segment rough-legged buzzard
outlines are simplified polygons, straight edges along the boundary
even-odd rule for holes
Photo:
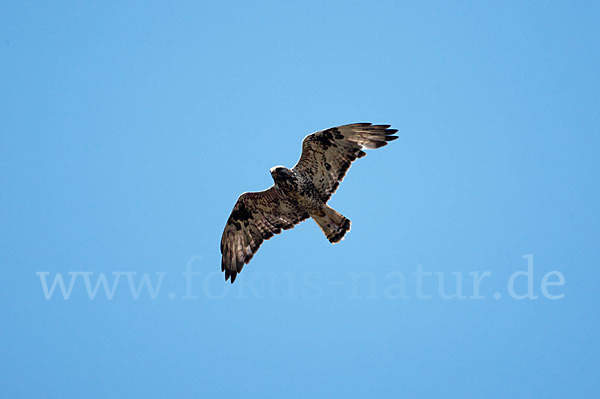
[[[374,149],[382,147],[398,137],[393,135],[397,130],[389,129],[390,125],[373,125],[369,123],[357,123],[331,128],[311,134],[303,139],[301,159],[292,169],[281,166],[272,167],[270,171],[275,184],[265,191],[244,193],[238,199],[224,229],[221,242],[222,266],[226,280],[230,278],[233,284],[237,275],[256,253],[262,242],[310,217],[314,219],[331,243],[338,243],[350,229],[351,222],[326,204],[339,185],[353,161],[366,155],[362,149]]]

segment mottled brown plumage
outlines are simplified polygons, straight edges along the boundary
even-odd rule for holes
[[[265,191],[245,193],[239,197],[225,227],[221,241],[222,265],[226,280],[230,278],[232,283],[245,264],[249,262],[264,240],[268,239],[310,217],[314,219],[331,243],[339,242],[350,229],[350,221],[325,204],[336,190],[353,161],[366,155],[363,149],[377,149],[397,138],[395,129],[389,129],[390,125],[373,125],[369,123],[357,123],[328,129],[308,135],[303,141],[301,158],[294,168],[275,167],[270,170],[275,184]]]

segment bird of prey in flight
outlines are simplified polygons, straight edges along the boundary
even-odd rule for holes
[[[225,280],[231,279],[232,284],[235,280],[237,275],[258,250],[262,242],[310,217],[314,219],[331,243],[338,243],[350,229],[351,221],[327,205],[327,201],[336,190],[353,161],[366,155],[363,149],[375,149],[385,146],[387,142],[398,138],[396,129],[389,129],[390,125],[373,125],[369,123],[356,123],[327,129],[306,136],[303,141],[301,158],[292,169],[281,166],[272,167],[270,172],[275,184],[265,191],[243,193],[238,199],[228,220],[223,233],[220,246],[222,257],[221,267],[225,274]]]

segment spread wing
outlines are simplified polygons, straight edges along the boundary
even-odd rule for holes
[[[393,136],[397,129],[389,129],[390,125],[373,125],[369,123],[357,123],[331,128],[308,135],[303,141],[301,158],[293,169],[304,175],[310,177],[321,197],[324,202],[328,201],[339,185],[353,161],[366,155],[362,149],[374,149],[386,146],[388,141],[396,140],[399,136]]]
[[[283,195],[279,190],[273,186],[265,191],[244,193],[238,199],[228,220],[223,233],[221,244],[222,263],[221,267],[225,274],[225,280],[231,278],[231,283],[233,283],[237,275],[250,260],[257,251],[264,240],[271,238],[275,234],[279,234],[283,230],[292,228],[296,224],[308,218],[308,213],[300,208],[298,204]]]

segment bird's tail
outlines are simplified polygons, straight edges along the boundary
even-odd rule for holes
[[[333,209],[326,205],[323,207],[324,215],[311,215],[331,243],[336,243],[340,241],[349,230],[350,232],[351,221]]]

